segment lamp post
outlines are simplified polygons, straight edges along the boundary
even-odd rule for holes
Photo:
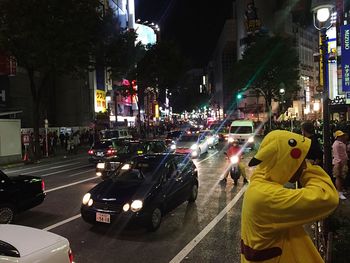
[[[311,10],[313,13],[313,19],[315,28],[320,31],[321,39],[322,60],[323,68],[323,107],[323,135],[324,157],[324,169],[330,176],[332,168],[331,140],[330,124],[329,99],[329,89],[328,84],[326,80],[327,76],[326,66],[327,62],[326,51],[327,53],[327,37],[326,33],[328,29],[332,26],[331,19],[331,13],[335,6],[332,1],[320,0],[313,0],[312,3]]]

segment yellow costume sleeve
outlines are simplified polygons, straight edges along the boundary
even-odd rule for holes
[[[279,188],[271,197],[271,209],[270,218],[276,228],[282,229],[300,225],[318,220],[327,216],[336,208],[339,202],[338,194],[330,178],[321,167],[308,163],[306,168],[300,180],[302,184],[303,188],[299,189],[293,189]]]

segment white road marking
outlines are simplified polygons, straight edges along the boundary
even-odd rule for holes
[[[76,215],[67,219],[52,225],[45,228],[42,229],[48,231],[49,231],[55,228],[65,224],[74,220],[81,217],[81,214],[77,214],[79,215]]]
[[[62,170],[46,174],[38,175],[41,177],[45,177],[47,176],[61,173],[74,170],[79,169],[77,168],[91,167],[91,165],[83,165],[85,166],[74,167],[74,168]],[[91,168],[90,170],[92,170]],[[86,172],[85,170],[84,172]]]
[[[217,154],[219,151],[217,151],[215,152],[206,158],[200,161],[196,162],[196,164],[199,164],[207,160]]]
[[[47,193],[59,190],[65,188],[75,185],[85,182],[97,179],[98,178],[100,177],[97,176],[95,177],[82,180],[72,183],[57,187],[44,191]]]
[[[8,174],[14,173],[21,172],[34,169],[40,168],[52,165],[53,164],[57,164],[70,162],[75,161],[81,159],[86,159],[86,157],[79,157],[81,158],[76,158],[63,161],[59,162],[50,163],[46,164],[37,164],[34,166],[29,167],[21,169],[13,170],[7,169],[3,170]]]
[[[181,250],[170,262],[171,263],[178,263],[182,261],[200,242],[220,221],[235,205],[244,193],[246,191],[247,185],[245,185],[222,211],[204,228],[200,233]]]
[[[74,162],[72,163],[66,164],[64,165],[54,166],[43,169],[39,169],[28,172],[25,173],[27,174],[31,174],[44,171],[51,170],[64,167],[78,164],[81,162]],[[13,173],[12,171],[9,173]]]

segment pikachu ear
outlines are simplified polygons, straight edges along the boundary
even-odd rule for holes
[[[255,166],[261,163],[262,161],[257,159],[253,157],[248,164],[249,167]]]

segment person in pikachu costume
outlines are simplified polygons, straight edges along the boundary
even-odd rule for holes
[[[313,222],[327,216],[337,207],[339,200],[338,194],[329,176],[320,166],[314,165],[305,160],[311,144],[311,140],[298,134],[287,131],[276,130],[269,133],[263,140],[257,153],[251,160],[248,165],[257,166],[252,175],[243,200],[241,223],[241,262],[254,262],[307,263],[324,262],[308,235],[303,228],[304,224]],[[288,182],[297,182],[301,183],[301,188],[295,189],[288,189],[283,186]]]

